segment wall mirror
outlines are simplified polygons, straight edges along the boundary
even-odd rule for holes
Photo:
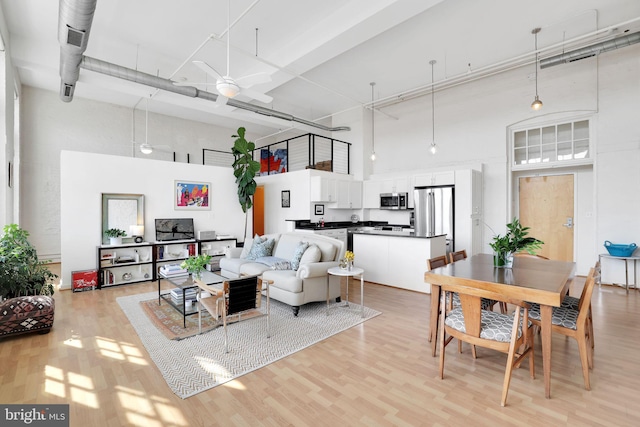
[[[140,194],[122,194],[102,193],[102,244],[109,244],[109,238],[104,235],[105,231],[112,228],[117,228],[125,231],[128,235],[123,238],[123,242],[130,243],[134,241],[130,231],[131,225],[140,225],[144,226],[144,195]]]

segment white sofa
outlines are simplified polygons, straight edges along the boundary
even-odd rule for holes
[[[299,244],[306,241],[310,246],[304,251],[297,270],[289,269],[277,269],[260,261],[273,261],[259,258],[255,260],[245,258],[252,248],[254,239],[250,238],[245,239],[245,248],[227,248],[226,257],[220,260],[221,275],[228,278],[236,278],[242,275],[262,275],[263,279],[274,281],[270,286],[270,298],[277,300],[292,306],[294,315],[298,315],[300,306],[310,302],[327,301],[327,270],[338,265],[338,261],[344,256],[345,249],[342,241],[328,237],[309,233],[300,233],[292,232],[260,236],[263,238],[275,240],[275,245],[270,256],[285,260],[292,260]],[[329,293],[329,298],[340,302],[341,294],[339,277],[330,276]],[[284,267],[280,264],[278,268]]]

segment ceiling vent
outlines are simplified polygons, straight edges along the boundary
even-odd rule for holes
[[[80,48],[83,46],[85,35],[86,34],[84,31],[75,29],[67,25],[67,44]]]
[[[581,48],[576,50],[553,56],[540,61],[540,69],[584,59],[595,56],[603,52],[614,50],[640,42],[640,31],[629,35],[623,36],[617,38]]]

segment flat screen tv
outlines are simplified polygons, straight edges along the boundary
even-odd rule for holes
[[[155,219],[155,223],[156,241],[164,241],[187,240],[196,238],[195,237],[193,218],[175,218],[173,219]]]

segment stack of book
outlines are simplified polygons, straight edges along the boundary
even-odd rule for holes
[[[182,306],[183,302],[182,300],[183,296],[183,292],[182,289],[178,288],[173,288],[170,293],[172,302],[176,305]],[[186,289],[184,292],[185,298],[188,301],[196,301],[197,290],[194,288],[190,289]]]
[[[167,277],[172,277],[186,275],[188,274],[187,270],[182,268],[177,264],[166,264],[168,265],[164,265],[160,268],[160,272],[162,276]]]

